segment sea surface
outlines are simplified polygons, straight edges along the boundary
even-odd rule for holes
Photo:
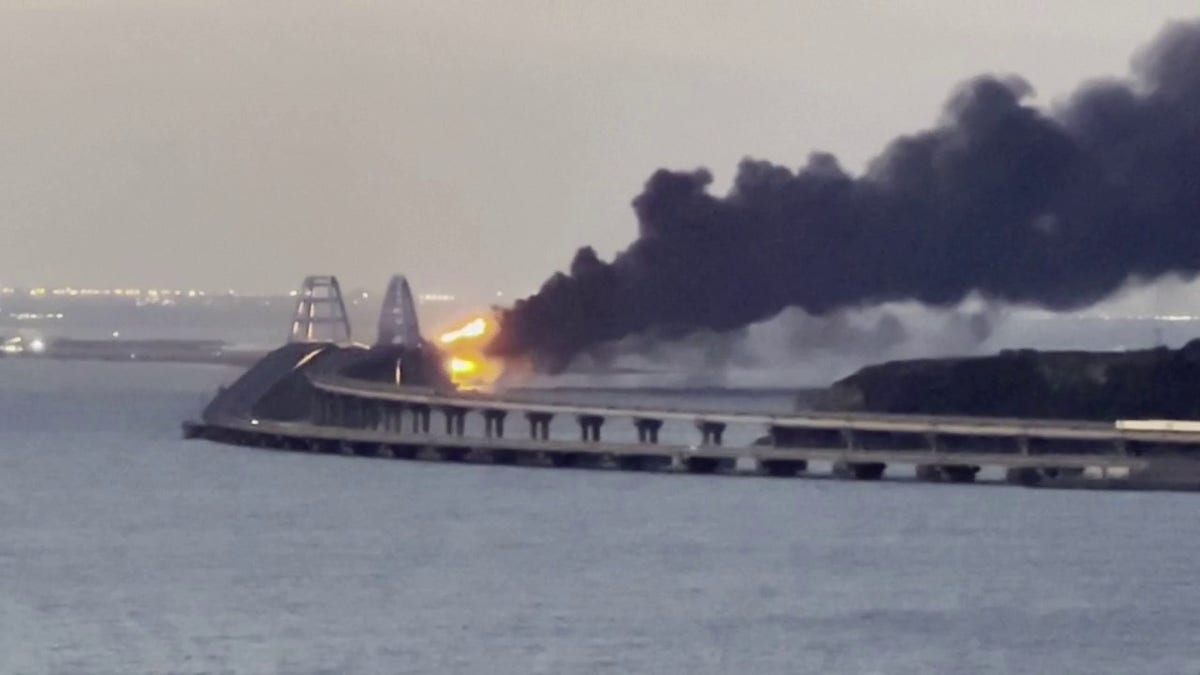
[[[706,477],[455,465],[290,454],[179,440],[178,429],[233,372],[219,367],[0,360],[0,673],[472,673],[524,675],[532,673],[1199,673],[1200,663],[1200,500],[1193,494],[1057,491],[999,487]]]

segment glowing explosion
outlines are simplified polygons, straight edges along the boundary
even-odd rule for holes
[[[464,339],[482,337],[488,333],[489,325],[488,321],[484,317],[479,317],[472,320],[460,328],[455,330],[449,331],[441,335],[439,339],[442,344],[451,344]]]
[[[474,318],[455,329],[444,332],[438,337],[438,341],[446,357],[444,364],[452,382],[459,387],[468,388],[486,387],[492,384],[500,374],[501,368],[499,364],[487,358],[484,353],[487,344],[495,333],[495,322],[487,317],[480,316]]]

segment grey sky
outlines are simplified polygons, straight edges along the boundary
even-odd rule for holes
[[[723,190],[739,158],[749,155],[797,166],[815,149],[833,151],[855,171],[893,136],[929,125],[953,84],[982,71],[1021,73],[1049,104],[1088,77],[1126,74],[1130,56],[1168,20],[1197,15],[1195,0],[1140,2],[1094,0],[935,2],[709,2],[705,1],[505,2],[88,2],[0,0],[0,283],[287,289],[307,272],[334,272],[349,284],[381,288],[393,270],[408,273],[419,291],[447,291],[475,297],[530,291],[587,242],[608,256],[632,239],[635,225],[628,203],[654,169],[710,166]]]

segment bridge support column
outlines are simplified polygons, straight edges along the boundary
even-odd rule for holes
[[[309,412],[308,419],[315,425],[320,426],[324,425],[324,412],[320,394],[318,390],[312,389],[308,393]]]
[[[463,436],[465,429],[465,417],[467,412],[465,409],[452,407],[444,407],[443,411],[445,423],[445,434],[453,436]]]
[[[369,426],[371,430],[376,431],[382,430],[385,420],[385,404],[382,400],[370,400],[369,413]]]
[[[520,458],[517,452],[513,450],[494,450],[490,452],[490,457],[493,464],[500,465],[513,465],[517,464]]]
[[[797,475],[807,470],[807,460],[779,460],[773,459],[771,460],[759,460],[758,464],[760,472],[770,476],[781,477],[788,477]]]
[[[616,455],[613,460],[617,467],[623,470],[634,471],[665,471],[670,469],[672,462],[672,457],[663,455]]]
[[[327,425],[337,427],[342,426],[342,403],[339,396],[327,393],[324,397],[327,411]]]
[[[392,457],[400,459],[413,459],[416,457],[417,449],[413,446],[397,444],[393,444],[389,446]]]
[[[469,452],[467,448],[449,447],[437,447],[432,449],[433,457],[439,461],[456,462],[463,462],[467,459]]]
[[[374,408],[373,401],[369,399],[357,398],[358,418],[358,429],[373,429],[373,410]]]
[[[410,407],[412,422],[412,430],[414,434],[428,434],[430,430],[430,425],[431,411],[428,405],[416,405]]]
[[[1009,483],[1028,486],[1035,485],[1041,481],[1041,475],[1038,469],[1030,467],[1013,467],[1006,470],[1005,480]]]
[[[601,437],[600,431],[604,421],[604,417],[597,415],[579,415],[578,420],[580,425],[582,440],[586,442],[599,442]]]
[[[484,410],[483,414],[485,422],[485,435],[489,438],[502,438],[504,434],[504,424],[507,412],[503,410]]]
[[[581,468],[594,466],[597,458],[589,453],[583,453],[551,451],[544,453],[544,457],[550,466],[558,468]]]
[[[701,420],[696,422],[697,428],[701,431],[702,437],[702,445],[722,445],[723,433],[726,427],[726,423],[706,421]]]
[[[657,444],[658,440],[659,432],[663,424],[663,420],[648,418],[637,418],[634,421],[638,436],[638,442],[645,443]]]
[[[877,480],[882,477],[886,469],[886,464],[879,462],[849,462],[839,461],[834,463],[833,468],[833,475],[842,478],[852,478],[858,480]]]
[[[324,410],[325,418],[325,425],[329,426],[338,427],[343,425],[342,404],[339,396],[328,394],[322,394],[322,406]]]
[[[839,434],[842,440],[844,447],[849,450],[855,450],[858,446],[857,439],[853,430],[851,429],[840,429]]]
[[[549,436],[549,426],[553,417],[553,413],[535,412],[528,412],[526,417],[530,425],[530,438],[534,440],[548,440]]]
[[[402,404],[398,403],[390,403],[387,407],[387,414],[388,418],[387,425],[388,431],[399,434],[403,431],[403,418],[404,408]]]
[[[736,467],[736,460],[731,458],[709,457],[685,457],[682,462],[685,469],[690,473],[703,474],[710,474],[719,472],[732,472]]]
[[[917,465],[916,470],[916,479],[934,482],[943,482],[962,483],[973,482],[981,467],[970,465]]]

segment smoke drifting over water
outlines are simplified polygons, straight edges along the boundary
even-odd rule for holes
[[[702,329],[683,337],[667,338],[652,330],[588,348],[577,355],[568,371],[574,374],[619,373],[645,375],[640,381],[662,386],[686,384],[721,386],[733,381],[760,386],[803,385],[823,385],[881,358],[912,358],[943,354],[965,355],[977,353],[992,335],[993,327],[1000,319],[986,308],[929,309],[913,303],[891,304],[859,311],[839,311],[816,317],[797,308],[787,308],[769,320],[725,332]]]
[[[894,140],[859,178],[846,174],[832,155],[815,153],[797,172],[765,161],[744,160],[728,195],[709,195],[710,173],[657,171],[633,203],[639,225],[638,239],[608,263],[587,246],[577,253],[566,274],[556,274],[536,293],[506,312],[492,350],[501,355],[526,355],[541,369],[556,371],[593,346],[639,334],[667,340],[702,332],[724,333],[768,318],[791,306],[821,316],[885,303],[910,301],[946,308],[975,293],[989,303],[1021,303],[1062,310],[1086,306],[1108,296],[1132,278],[1153,279],[1169,273],[1192,278],[1200,265],[1200,21],[1170,25],[1135,61],[1133,79],[1089,82],[1051,114],[1022,103],[1032,89],[1020,78],[984,76],[968,82],[952,95],[937,127]]]

